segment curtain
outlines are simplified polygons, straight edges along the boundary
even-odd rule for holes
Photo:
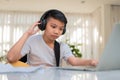
[[[29,27],[36,21],[38,21],[40,19],[41,13],[25,12],[20,12],[4,11],[0,11],[0,55],[4,55],[12,46],[22,35],[27,29]]]
[[[102,25],[101,18],[101,8],[99,8],[93,12],[92,15],[93,22],[92,25],[93,25],[92,30],[92,57],[96,59],[100,59],[99,58],[101,54],[103,49],[102,50],[103,41],[102,30],[101,23]]]
[[[120,23],[120,5],[113,5],[111,6],[112,18],[112,26],[116,25],[114,24]]]
[[[82,54],[82,58],[91,58],[91,54],[92,46],[91,48],[92,36],[92,18],[91,14],[72,14],[68,13],[67,15],[68,21],[69,22],[67,26],[67,33],[64,37],[66,38],[62,38],[68,40],[69,42],[67,43],[72,44],[73,44],[79,49]]]

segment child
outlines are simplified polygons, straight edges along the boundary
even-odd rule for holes
[[[45,12],[41,18],[40,21],[35,22],[23,35],[18,41],[9,51],[7,55],[7,58],[10,63],[16,62],[17,61],[21,58],[26,54],[28,54],[28,56],[27,63],[32,66],[44,65],[47,66],[56,66],[56,63],[54,51],[54,44],[55,40],[65,33],[66,29],[67,20],[65,16],[61,11],[54,9],[53,9]],[[85,66],[89,65],[92,66],[96,66],[98,61],[90,59],[89,60],[85,59],[82,59],[75,57],[74,56],[71,51],[71,50],[67,44],[60,42],[59,41],[60,47],[60,64],[61,66],[62,58],[70,64],[74,66]],[[41,35],[34,35],[40,30],[44,30],[44,33]],[[38,25],[39,29],[35,29]]]

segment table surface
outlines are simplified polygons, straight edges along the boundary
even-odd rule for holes
[[[21,72],[23,73],[14,72],[8,73],[4,73],[0,74],[0,80],[114,80],[112,79],[116,80],[120,80],[120,70],[103,71],[82,71],[78,70],[80,71],[76,70],[64,70],[59,68],[53,67],[51,68],[41,68],[38,70],[33,72],[25,73]]]

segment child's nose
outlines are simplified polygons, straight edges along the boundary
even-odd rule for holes
[[[59,29],[55,29],[55,33],[58,33],[56,34],[60,33],[60,30]]]

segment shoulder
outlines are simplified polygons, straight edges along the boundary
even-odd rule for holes
[[[66,49],[66,48],[70,48],[68,44],[63,42],[59,42],[61,48]]]
[[[27,42],[38,41],[39,39],[39,42],[42,38],[42,35],[33,35],[29,37],[27,41]]]
[[[70,46],[66,43],[60,42],[59,41],[60,45],[61,56],[63,56],[66,61],[70,56],[74,56],[72,53]]]

